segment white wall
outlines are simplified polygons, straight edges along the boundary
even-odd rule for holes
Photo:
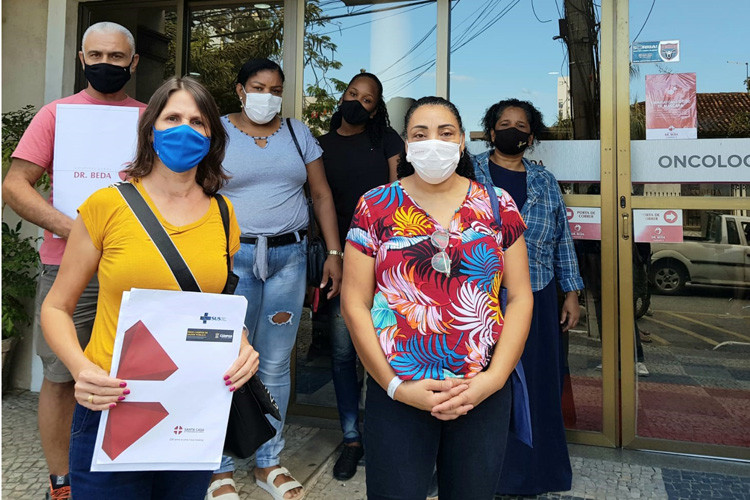
[[[2,6],[2,112],[17,110],[27,104],[33,104],[37,110],[45,103],[73,93],[77,52],[76,43],[79,0],[4,0]],[[32,328],[28,327],[14,355],[12,381],[14,387],[38,391],[41,386],[42,378],[41,362],[34,352]],[[3,206],[2,219],[13,226],[20,219],[9,207]],[[43,231],[27,222],[24,226],[24,235],[41,236]]]
[[[45,64],[48,0],[4,0],[2,4],[2,112],[14,111],[28,104],[32,104],[38,109],[44,102]]]

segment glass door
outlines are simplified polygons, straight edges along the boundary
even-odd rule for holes
[[[563,382],[561,398],[569,438],[576,442],[608,446],[618,445],[617,395],[616,248],[614,169],[614,8],[611,2],[573,1],[536,7],[516,2],[490,2],[482,6],[469,2],[407,3],[307,2],[307,17],[317,21],[306,23],[303,117],[318,134],[327,131],[329,118],[347,82],[363,68],[381,78],[392,126],[400,132],[404,113],[413,98],[446,92],[460,111],[466,128],[468,149],[476,155],[489,149],[481,122],[487,108],[502,99],[511,97],[529,101],[542,112],[547,130],[538,146],[526,158],[543,165],[556,176],[569,209],[567,214],[586,291],[580,297],[581,322],[561,339]],[[296,352],[293,409],[306,414],[335,416],[335,400],[331,374],[330,350],[323,328],[305,321],[300,330]],[[450,32],[450,42],[446,47],[451,69],[441,81],[441,38]],[[441,24],[441,5],[450,7],[450,25]],[[314,50],[308,57],[308,43]]]
[[[304,95],[301,118],[317,137],[329,132],[331,117],[348,83],[355,75],[363,71],[375,74],[383,83],[383,94],[391,127],[399,133],[403,130],[405,112],[414,100],[426,95],[438,94],[437,59],[437,38],[438,8],[436,3],[395,2],[385,5],[375,2],[326,1],[306,3],[306,22],[304,37]],[[343,317],[322,298],[318,312],[310,317],[308,309],[300,327],[293,361],[294,383],[291,408],[298,413],[336,418],[336,398],[332,376],[331,344],[328,328],[344,328]],[[360,385],[364,376],[364,371],[358,363],[357,368]]]
[[[471,139],[469,149],[476,156],[494,148],[489,139],[490,127],[482,123],[488,108],[495,103],[510,98],[529,102],[541,112],[546,130],[538,144],[526,152],[526,159],[541,165],[557,179],[567,208],[566,218],[574,242],[577,262],[584,284],[584,291],[579,298],[580,323],[566,332],[550,331],[542,343],[551,347],[559,341],[562,413],[570,441],[607,446],[616,446],[616,336],[614,299],[615,295],[613,229],[606,216],[613,193],[613,124],[602,117],[610,116],[613,103],[612,68],[612,5],[583,0],[518,5],[498,1],[484,6],[469,2],[454,2],[451,16],[450,96],[461,112]],[[525,348],[534,350],[535,340],[528,340]],[[544,369],[534,375],[539,380]]]
[[[701,1],[682,2],[678,10],[663,2],[622,2],[618,4],[618,99],[618,243],[620,254],[620,336],[622,379],[623,446],[750,459],[750,364],[750,197],[750,82],[748,71],[750,36],[744,27],[750,17],[750,4],[741,0],[729,0],[719,8]]]

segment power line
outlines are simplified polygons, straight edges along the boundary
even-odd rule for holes
[[[559,18],[563,18],[563,15],[561,11],[560,7],[558,3],[558,0],[554,0],[554,1],[558,15]]]
[[[434,3],[434,0],[423,0],[407,4],[387,7],[375,9],[371,9],[367,11],[359,11],[346,14],[322,17],[319,18],[315,21],[327,21],[342,18],[346,18],[363,15],[374,13],[390,11],[392,10],[401,9],[417,5],[432,3]]]
[[[457,46],[451,48],[450,52],[451,54],[458,50],[482,34],[496,23],[503,17],[509,13],[521,0],[517,0],[506,7],[493,19],[480,28],[477,32],[473,34],[467,39]],[[412,77],[406,82],[396,89],[393,93],[397,93],[407,87],[436,65],[436,59],[433,59],[421,65],[423,67],[427,65],[420,73]],[[404,74],[404,75],[413,71],[414,69]]]
[[[552,19],[544,20],[544,21],[540,19],[535,10],[534,4],[534,0],[531,0],[531,5],[532,11],[536,19],[541,23],[547,23],[552,21]]]
[[[340,27],[338,30],[328,31],[329,32],[316,33],[319,35],[326,35],[334,33],[339,33],[343,31],[372,23],[374,21],[370,20],[364,22],[344,27]],[[421,4],[408,9],[401,12],[397,12],[384,17],[380,18],[381,20],[400,15],[425,7],[428,4]]]
[[[639,35],[640,35],[647,23],[653,10],[656,0],[653,0],[649,11],[643,24],[640,29],[636,35],[633,39],[631,43],[633,43],[637,40]]]

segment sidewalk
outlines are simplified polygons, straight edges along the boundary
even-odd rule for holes
[[[574,487],[568,492],[535,497],[541,499],[750,499],[750,465],[735,462],[575,445],[570,445]],[[307,489],[306,500],[365,500],[365,469],[361,466],[354,478],[345,482],[334,480],[332,470],[340,437],[338,422],[301,417],[290,417],[285,433],[287,445],[282,455],[282,462]],[[46,484],[45,466],[36,428],[37,395],[29,392],[5,394],[2,403],[2,498],[16,500],[43,499]],[[251,500],[270,500],[269,496],[253,484],[248,473],[253,460],[238,461],[236,477],[241,498]]]

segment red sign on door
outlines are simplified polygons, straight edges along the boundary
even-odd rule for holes
[[[601,212],[600,208],[590,207],[567,207],[566,214],[571,233],[573,239],[588,240],[601,240]]]
[[[635,242],[661,243],[678,243],[683,241],[682,210],[633,210]]]

